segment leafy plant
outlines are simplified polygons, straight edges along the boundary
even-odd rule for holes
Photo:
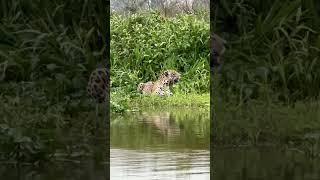
[[[112,88],[122,87],[128,92],[136,91],[136,85],[140,82],[144,82],[157,79],[160,73],[166,69],[174,69],[182,74],[181,85],[177,87],[178,91],[204,93],[209,91],[209,69],[208,60],[209,50],[208,46],[209,34],[209,23],[202,18],[192,15],[181,14],[174,18],[166,17],[161,16],[159,12],[149,12],[145,13],[141,12],[128,16],[121,15],[114,13],[111,16],[111,74]]]
[[[220,84],[224,90],[223,96],[235,95],[237,99],[255,98],[272,94],[276,99],[285,102],[290,103],[307,98],[315,98],[319,96],[320,70],[319,72],[320,63],[319,58],[320,52],[318,40],[320,36],[318,26],[315,25],[314,19],[318,19],[319,15],[303,5],[306,5],[299,0],[282,2],[270,0],[268,1],[243,1],[235,3],[227,2],[221,5],[221,9],[216,16],[217,19],[215,28],[217,32],[226,31],[221,34],[227,37],[228,47],[224,57],[225,61],[220,73]],[[236,20],[230,25],[224,20],[230,18]],[[226,28],[233,30],[227,31]],[[267,99],[271,99],[270,95]]]

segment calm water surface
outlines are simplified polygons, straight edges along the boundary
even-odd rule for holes
[[[140,112],[111,116],[110,139],[111,143],[110,156],[110,164],[111,180],[183,180],[208,180],[210,171],[209,154],[209,113],[205,111],[196,109],[173,109],[169,110],[148,110]],[[108,148],[103,138],[94,142],[91,136],[88,136],[87,127],[79,128],[66,129],[53,132],[51,136],[59,140],[61,148],[56,151],[54,161],[36,167],[26,164],[18,165],[6,162],[0,162],[0,180],[82,180],[107,180],[107,161],[104,157]],[[247,147],[240,147],[236,148],[215,148],[212,153],[213,159],[212,168],[213,180],[320,180],[320,158],[308,158],[302,153],[294,150],[272,147],[251,148]],[[91,152],[95,152],[93,156],[82,156]]]
[[[195,109],[177,109],[168,111],[155,111],[153,110],[141,112],[126,114],[124,116],[112,117],[111,124],[111,134],[110,164],[111,180],[120,180],[124,179],[133,180],[188,180],[206,180],[210,179],[210,160],[209,141],[210,131],[209,112]]]
[[[277,147],[263,147],[257,148],[241,147],[239,148],[217,148],[212,152],[214,157],[213,168],[213,179],[218,180],[289,180],[320,180],[320,158],[308,158],[302,153],[292,149],[285,149]]]

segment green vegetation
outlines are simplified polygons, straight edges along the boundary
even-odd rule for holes
[[[111,107],[114,112],[135,111],[139,111],[146,108],[146,107],[151,108],[179,107],[190,108],[201,108],[209,111],[210,105],[210,95],[207,93],[200,94],[192,93],[184,94],[178,93],[173,95],[175,96],[165,97],[151,96],[131,94],[126,94],[122,92],[117,91],[111,94]]]
[[[305,1],[293,0],[277,1],[273,0],[261,1],[252,1],[246,0],[239,3],[229,2],[218,4],[219,10],[215,16],[217,20],[214,26],[215,32],[224,37],[228,41],[227,50],[224,56],[224,64],[212,83],[215,91],[214,98],[217,117],[216,124],[212,129],[215,138],[214,142],[225,144],[253,144],[266,142],[281,143],[291,143],[295,141],[301,142],[305,140],[306,134],[312,134],[319,130],[320,118],[319,96],[320,88],[320,36],[319,5],[318,1],[309,0]]]
[[[61,0],[45,1],[37,0],[33,1],[29,0],[19,1],[9,0],[1,2],[0,17],[0,117],[0,161],[21,162],[28,162],[33,163],[57,157],[57,154],[64,154],[63,157],[67,158],[75,154],[82,155],[93,152],[93,148],[89,145],[94,140],[86,141],[93,136],[90,130],[94,123],[95,117],[94,107],[87,98],[86,91],[87,80],[90,72],[99,63],[104,64],[103,60],[107,53],[105,42],[108,25],[105,19],[108,9],[103,0],[92,3],[85,1],[65,1]],[[71,132],[61,137],[63,131]],[[81,132],[75,132],[81,128]]]
[[[244,105],[233,104],[224,102],[221,99],[215,102],[220,106],[216,106],[217,118],[220,120],[216,122],[215,133],[217,136],[216,143],[221,144],[230,143],[235,144],[239,144],[243,143],[248,144],[255,144],[272,142],[279,143],[287,143],[295,141],[304,140],[307,134],[313,133],[318,134],[318,133],[312,131],[316,129],[320,129],[320,105],[319,101],[304,101],[296,102],[291,106],[283,104],[270,103],[259,100],[252,100]]]
[[[164,17],[156,12],[148,12],[146,13],[139,13],[127,16],[116,14],[111,14],[111,103],[112,111],[120,111],[127,108],[131,109],[139,105],[140,107],[152,105],[157,106],[169,105],[204,106],[209,107],[209,81],[210,77],[208,60],[209,54],[208,42],[209,38],[209,23],[206,19],[206,14],[192,15],[180,14],[175,17]],[[141,82],[154,81],[158,78],[159,73],[167,69],[174,69],[181,73],[181,81],[173,87],[175,95],[166,99],[149,96],[142,97],[136,93],[137,84]]]

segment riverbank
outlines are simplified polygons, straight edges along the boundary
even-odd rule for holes
[[[210,107],[210,93],[197,94],[199,93],[188,93],[190,94],[177,93],[172,96],[168,97],[162,97],[146,95],[134,94],[129,94],[121,91],[111,92],[111,112],[137,111],[146,108],[159,108],[182,107],[180,108],[187,107],[194,107],[204,109],[209,111]]]
[[[216,146],[241,146],[245,145],[250,146],[254,146],[264,144],[281,145],[299,147],[303,149],[303,151],[313,151],[313,153],[319,153],[320,137],[320,101],[317,100],[299,101],[290,105],[286,105],[279,102],[271,102],[260,100],[251,100],[245,104],[229,103],[217,98],[215,101],[216,115],[215,127],[210,128],[215,138],[210,142],[214,142]]]
[[[21,162],[36,165],[46,162],[64,159],[72,160],[82,156],[90,156],[97,152],[96,148],[98,140],[100,145],[105,145],[105,141],[95,138],[95,132],[98,132],[95,128],[96,116],[94,107],[86,101],[86,98],[82,98],[77,101],[72,101],[50,102],[49,97],[45,96],[34,88],[28,89],[21,85],[17,85],[16,91],[12,90],[12,94],[6,93],[4,88],[0,97],[0,136],[1,140],[0,145],[0,161],[4,163],[15,162]],[[105,128],[100,127],[98,131],[102,139]],[[19,87],[25,90],[19,92]],[[103,119],[99,117],[99,121],[102,121]]]

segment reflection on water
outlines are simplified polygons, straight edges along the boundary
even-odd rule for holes
[[[91,122],[92,118],[87,119],[71,119],[76,122],[71,122],[72,126],[70,127],[58,128],[48,127],[38,130],[43,133],[42,137],[45,137],[43,141],[48,139],[48,143],[43,150],[51,156],[47,159],[44,159],[41,155],[35,156],[37,155],[30,156],[34,160],[38,160],[34,163],[23,161],[19,163],[8,158],[0,162],[0,180],[106,180],[109,175],[107,152],[108,154],[107,144],[105,136],[106,131],[103,125],[97,129]],[[19,155],[26,155],[23,157],[29,157],[30,153],[26,154],[22,154],[30,151],[23,150]]]
[[[124,116],[112,117],[111,124],[111,139],[110,164],[111,180],[126,179],[130,180],[159,179],[163,180],[186,179],[197,179],[204,180],[209,179],[210,169],[209,136],[210,132],[209,123],[209,116],[208,112],[193,110],[174,110],[170,111],[162,111],[158,112],[154,111],[147,111],[136,113],[125,114]]]
[[[170,114],[169,112],[165,112],[153,113],[154,114],[144,112],[144,113],[140,114],[143,119],[144,123],[146,123],[153,124],[157,129],[159,133],[166,137],[166,136],[170,138],[171,137],[179,136],[180,134],[180,127],[175,123],[174,122],[170,124],[171,120],[170,122]]]
[[[254,179],[265,180],[316,180],[320,179],[320,159],[309,159],[304,155],[295,151],[288,150],[282,151],[280,148],[268,147],[262,148],[242,148],[220,149],[216,149],[212,152],[214,161],[212,165],[213,169],[213,179],[234,180],[241,180]]]
[[[85,160],[65,161],[54,162],[49,164],[46,164],[40,167],[36,168],[28,164],[23,165],[9,164],[0,164],[0,179],[3,180],[94,180],[105,180],[107,176],[106,173],[107,166],[105,164],[97,163],[89,159],[90,160]]]

